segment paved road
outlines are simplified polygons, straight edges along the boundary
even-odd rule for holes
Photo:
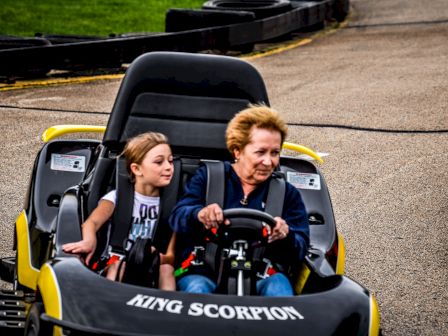
[[[421,1],[415,0],[352,0],[352,17],[347,27],[315,39],[310,44],[272,56],[251,60],[265,79],[271,99],[271,105],[279,110],[290,123],[298,123],[303,126],[291,126],[289,140],[300,143],[330,154],[322,168],[328,183],[339,228],[345,238],[347,253],[346,271],[348,275],[372,290],[378,298],[384,335],[448,335],[448,168],[448,113],[448,8],[446,0]],[[82,123],[105,124],[120,82],[119,79],[92,83],[0,92],[0,130],[3,136],[0,163],[0,212],[1,256],[10,254],[13,222],[21,208],[33,160],[40,146],[39,137],[47,125],[65,123]],[[68,113],[56,110],[81,111]]]

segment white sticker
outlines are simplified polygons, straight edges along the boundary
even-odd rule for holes
[[[320,190],[321,188],[320,177],[318,174],[304,173],[295,172],[287,171],[287,181],[299,189],[305,189]]]
[[[58,154],[51,154],[51,169],[59,171],[80,172],[85,172],[85,157],[83,156],[72,155]]]

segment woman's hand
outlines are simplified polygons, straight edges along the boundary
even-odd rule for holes
[[[215,203],[207,206],[201,209],[198,214],[198,220],[203,224],[206,229],[217,228],[218,228],[218,226],[224,222],[224,224],[228,224],[231,223],[227,220],[224,221],[223,211],[219,205]]]
[[[62,248],[65,253],[71,253],[81,255],[86,255],[85,261],[86,265],[89,265],[91,259],[95,251],[96,247],[96,240],[82,240],[77,242],[64,244]]]
[[[268,239],[269,244],[270,243],[277,240],[283,239],[287,237],[289,233],[289,227],[285,220],[279,217],[275,217],[276,223],[275,227],[273,228],[271,233]]]

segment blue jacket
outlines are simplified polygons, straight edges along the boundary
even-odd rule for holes
[[[207,171],[205,166],[201,166],[186,185],[184,194],[178,202],[172,212],[169,221],[171,227],[178,237],[176,244],[180,250],[175,254],[179,256],[178,264],[187,258],[196,244],[198,235],[203,231],[203,224],[197,220],[198,213],[206,204]],[[289,264],[302,261],[309,246],[309,224],[307,214],[299,192],[291,183],[286,183],[286,191],[282,214],[283,218],[289,226],[289,235],[284,239],[270,243],[270,250],[275,251],[274,259],[288,260]],[[248,195],[248,205],[243,206],[240,202],[244,195],[240,180],[230,163],[225,161],[225,186],[224,209],[245,207],[264,211],[264,206],[267,196],[269,184],[269,179],[261,184]],[[292,251],[295,256],[289,261]]]

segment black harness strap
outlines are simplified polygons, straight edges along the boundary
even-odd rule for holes
[[[124,255],[125,249],[125,243],[129,233],[132,217],[134,198],[134,186],[130,179],[126,166],[126,159],[121,156],[117,158],[116,165],[116,203],[114,213],[112,219],[112,226],[110,240],[110,245],[113,253],[119,253]]]
[[[286,188],[285,179],[278,173],[274,173],[270,181],[266,203],[265,212],[268,213],[274,217],[281,217],[283,210]]]
[[[220,161],[203,161],[207,169],[207,180],[206,203],[207,205],[217,203],[222,209],[224,205],[225,187],[225,169],[224,162]]]
[[[153,243],[160,253],[166,253],[172,235],[172,231],[169,225],[168,220],[172,210],[177,202],[181,183],[181,178],[182,164],[180,159],[176,158],[173,162],[174,166],[174,171],[172,179],[169,185],[162,189],[160,199],[160,207],[157,224],[155,231]]]
[[[124,254],[125,248],[131,225],[134,199],[134,185],[131,181],[126,166],[126,161],[124,157],[118,157],[116,167],[116,189],[117,195],[116,204],[112,220],[112,227],[110,239],[110,245],[112,248],[112,252]],[[160,252],[165,253],[172,235],[172,231],[168,224],[168,219],[172,209],[177,202],[181,173],[181,162],[179,158],[173,161],[174,167],[174,172],[173,177],[169,185],[162,190],[160,200],[160,207],[157,224],[153,240],[153,244]]]
[[[274,172],[272,177],[270,180],[268,191],[265,208],[265,212],[268,213],[274,217],[281,217],[282,215],[284,203],[286,188],[285,180],[280,172]],[[254,269],[266,269],[266,263],[264,257],[266,250],[266,246],[253,248],[253,255]],[[276,267],[279,268],[279,265],[276,264]]]
[[[181,169],[181,161],[178,159],[174,160],[174,172],[173,177],[170,183],[161,193],[158,219],[155,230],[154,239],[142,239],[138,238],[136,242],[132,242],[130,250],[126,252],[126,248],[129,233],[132,223],[132,215],[134,204],[134,184],[132,183],[127,170],[125,157],[118,157],[116,164],[116,203],[114,213],[112,219],[112,225],[109,245],[112,253],[118,254],[126,257],[127,266],[123,277],[123,281],[129,283],[152,287],[157,287],[159,267],[160,261],[159,256],[159,252],[165,253],[171,238],[172,232],[168,222],[169,215],[177,200],[180,183]],[[156,246],[156,252],[151,252],[151,245]]]
[[[207,171],[207,182],[206,205],[217,203],[222,209],[224,204],[225,188],[225,166],[223,162],[219,161],[204,161]],[[275,172],[270,180],[266,200],[265,211],[274,217],[282,215],[286,189],[286,184],[283,176],[279,173]],[[219,252],[215,243],[206,242],[205,265],[214,272],[218,271],[217,280],[218,288],[226,287],[229,294],[235,294],[236,282],[236,278],[229,277],[224,280],[223,272],[224,260],[217,260],[218,254],[220,255],[220,250]],[[254,264],[262,263],[262,259],[265,251],[264,247],[254,248],[253,255]],[[255,293],[254,282],[251,281],[251,277],[246,276],[244,279],[244,293]],[[216,264],[218,261],[218,268]]]

